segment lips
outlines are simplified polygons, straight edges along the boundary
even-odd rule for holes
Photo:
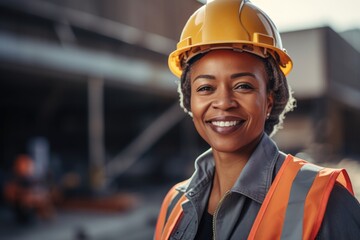
[[[229,134],[236,131],[237,130],[242,126],[245,121],[245,120],[239,118],[229,117],[218,117],[220,118],[215,118],[205,122],[210,126],[211,129],[217,133],[222,134]]]

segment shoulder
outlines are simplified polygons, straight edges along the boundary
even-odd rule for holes
[[[162,208],[171,208],[171,205],[174,205],[184,193],[186,189],[189,182],[189,180],[186,180],[173,185],[167,193],[163,201],[163,205]]]
[[[185,181],[184,181],[174,185],[168,192],[165,197],[162,203],[159,214],[157,220],[155,231],[154,239],[160,239],[164,228],[166,223],[168,220],[169,216],[176,204],[184,194],[183,192],[179,190],[179,187],[181,187],[187,184],[187,180]]]
[[[168,195],[177,195],[179,192],[184,193],[186,190],[189,184],[190,180],[191,179],[187,179],[187,180],[182,181],[178,183],[177,183],[171,187],[167,194]]]
[[[322,224],[317,239],[357,239],[360,235],[360,205],[357,199],[345,188],[340,184],[336,183],[333,188],[329,198],[326,210]]]

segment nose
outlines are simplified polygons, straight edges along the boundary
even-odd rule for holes
[[[213,107],[219,109],[224,110],[228,110],[236,107],[237,106],[237,102],[234,99],[233,93],[232,89],[230,89],[223,87],[225,88],[219,88],[217,93],[214,97],[214,100],[212,104]]]

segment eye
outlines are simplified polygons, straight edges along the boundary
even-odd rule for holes
[[[203,92],[201,93],[211,92],[213,89],[213,87],[208,85],[203,85],[205,86],[201,86],[195,90],[198,92]]]
[[[236,90],[241,90],[246,91],[254,89],[254,88],[251,84],[247,83],[238,83],[240,84],[236,84],[234,88]]]

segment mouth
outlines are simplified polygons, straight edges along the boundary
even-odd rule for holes
[[[210,121],[211,124],[218,127],[232,127],[240,124],[242,122],[240,121]]]
[[[206,122],[210,127],[213,131],[219,134],[230,134],[236,131],[244,124],[245,120],[240,119],[236,118],[238,119],[216,119],[210,120]]]

